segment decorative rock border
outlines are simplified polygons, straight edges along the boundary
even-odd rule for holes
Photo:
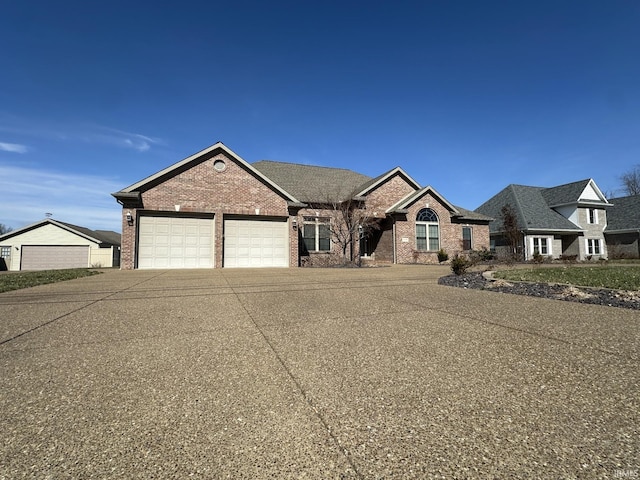
[[[438,284],[447,286],[494,291],[504,293],[523,295],[607,306],[640,310],[640,292],[597,288],[581,287],[563,284],[549,283],[515,282],[495,278],[492,271],[472,272],[459,276],[452,274],[439,279]]]

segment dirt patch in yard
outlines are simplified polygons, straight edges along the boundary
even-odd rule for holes
[[[480,272],[473,272],[458,276],[454,274],[442,277],[437,281],[441,285],[464,288],[487,290],[505,293],[524,295],[569,301],[640,310],[640,292],[582,287],[568,285],[547,283],[513,282],[500,279],[491,280],[487,278]]]

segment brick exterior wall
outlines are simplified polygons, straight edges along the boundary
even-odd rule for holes
[[[429,193],[408,208],[407,216],[396,220],[396,241],[397,263],[438,263],[437,252],[433,251],[417,251],[416,246],[416,217],[419,211],[424,208],[430,208],[438,214],[440,237],[440,248],[449,254],[450,259],[453,255],[463,253],[462,244],[462,226],[468,226],[472,227],[472,249],[477,250],[484,248],[488,249],[490,245],[489,240],[489,228],[487,224],[473,223],[459,223],[451,218],[449,210],[434,196]]]
[[[214,215],[214,256],[216,269],[223,266],[223,228],[225,216],[244,216],[248,219],[264,217],[287,217],[290,223],[289,249],[290,266],[329,266],[344,263],[340,246],[332,242],[330,252],[305,252],[302,238],[304,217],[329,217],[335,222],[338,216],[335,211],[305,208],[298,211],[288,206],[285,198],[239,162],[218,149],[171,172],[166,180],[154,180],[143,186],[140,205],[124,205],[122,211],[122,236],[121,269],[135,269],[136,235],[139,216],[153,212],[163,212],[173,215]],[[396,263],[438,263],[436,252],[417,252],[416,247],[415,219],[419,210],[427,205],[438,213],[440,228],[440,245],[450,256],[462,251],[462,227],[469,224],[472,228],[472,249],[489,248],[489,225],[459,223],[452,219],[447,208],[429,193],[409,207],[406,217],[387,218],[385,211],[417,189],[402,174],[396,173],[366,194],[365,208],[370,217],[377,219],[379,228],[372,231],[371,240],[373,254],[366,262],[394,262],[394,245],[396,246]],[[352,259],[357,260],[359,256],[359,240],[354,237]],[[216,171],[213,164],[217,160],[225,161],[226,167],[223,171]],[[135,225],[129,225],[126,219],[128,211],[133,215]],[[294,219],[298,228],[292,228]]]
[[[400,174],[395,174],[366,195],[366,209],[373,216],[379,218],[385,218],[385,211],[402,199],[416,190],[413,186],[408,183]]]
[[[139,214],[151,211],[171,212],[175,215],[202,214],[214,214],[215,228],[214,256],[215,260],[215,267],[222,267],[223,251],[223,222],[225,214],[245,215],[249,218],[266,216],[289,217],[289,210],[285,199],[264,182],[223,153],[219,153],[196,163],[189,168],[142,192],[142,209],[128,208],[125,203],[122,211],[123,223],[121,269],[134,269],[134,253],[136,249],[136,229]],[[296,235],[290,235],[290,266],[298,266],[298,247]],[[212,167],[215,160],[223,160],[226,165],[225,171],[218,172]],[[135,219],[135,226],[127,225],[126,214],[130,211]],[[178,204],[180,211],[175,211]]]
[[[297,252],[300,256],[300,266],[313,267],[325,267],[339,265],[344,263],[341,247],[332,238],[331,245],[331,250],[327,252],[323,251],[305,251],[303,237],[303,233],[304,217],[314,217],[327,218],[330,222],[334,223],[338,221],[339,213],[332,209],[304,208],[299,211],[297,216],[298,230],[298,244],[301,250]],[[357,240],[354,244],[354,259],[357,255]],[[346,255],[349,256],[348,250]]]

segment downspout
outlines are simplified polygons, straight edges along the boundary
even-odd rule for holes
[[[395,217],[392,217],[393,221],[392,226],[392,239],[393,259],[393,264],[397,264],[396,240],[396,221]]]

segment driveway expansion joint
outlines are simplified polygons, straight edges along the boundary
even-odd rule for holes
[[[56,317],[41,324],[19,333],[7,339],[0,341],[0,346],[4,345],[24,336],[56,322],[68,316],[87,308],[100,302],[108,299],[113,296],[151,280],[165,274],[166,271],[152,277],[142,280],[142,281],[118,291],[112,292],[98,299],[88,302],[84,305]]]
[[[349,453],[336,436],[327,422],[313,402],[311,398],[301,383],[289,368],[284,360],[268,337],[258,324],[252,315],[241,300],[239,294],[233,286],[229,285],[234,293],[240,304],[245,311],[251,322],[264,340],[268,347],[272,352],[280,365],[294,384],[296,388],[300,393],[305,402],[314,413],[333,442],[344,456],[350,466],[359,479],[365,479]]]

